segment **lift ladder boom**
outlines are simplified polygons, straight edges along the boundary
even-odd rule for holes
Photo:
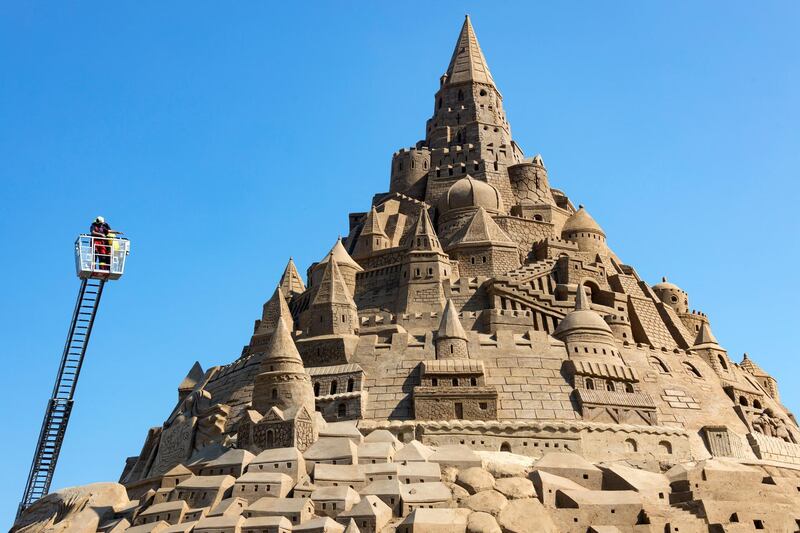
[[[17,517],[29,506],[49,492],[55,468],[64,438],[73,404],[73,398],[96,315],[106,280],[93,278],[82,279],[79,292],[51,398],[49,399],[23,497],[18,509]]]

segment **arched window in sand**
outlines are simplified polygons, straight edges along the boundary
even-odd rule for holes
[[[585,280],[582,284],[584,289],[588,289],[588,295],[591,302],[594,302],[596,298],[600,291],[599,285],[595,282],[591,280]]]
[[[668,374],[669,370],[665,363],[662,360],[655,356],[650,356],[649,361],[651,367],[655,369],[661,373]]]
[[[687,372],[691,375],[696,378],[702,379],[702,376],[695,366],[688,362],[684,361],[683,364]]]
[[[749,403],[746,397],[744,396],[740,396],[739,400],[739,404],[746,407],[749,406]]]

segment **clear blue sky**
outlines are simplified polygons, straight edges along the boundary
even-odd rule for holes
[[[798,2],[456,2],[438,3],[354,2],[330,4],[186,2],[4,2],[0,9],[0,273],[7,282],[1,312],[3,375],[0,523],[10,524],[22,490],[78,286],[73,270],[72,241],[98,213],[128,233],[134,245],[126,278],[108,287],[90,346],[54,487],[117,479],[127,456],[138,454],[148,427],[160,424],[174,405],[177,385],[196,359],[206,368],[236,358],[290,254],[304,272],[347,228],[347,212],[367,210],[372,193],[387,188],[391,153],[420,139],[465,12],[469,12],[504,101],[515,139],[529,155],[542,153],[553,184],[587,207],[604,228],[615,251],[652,284],[665,275],[689,292],[692,306],[709,314],[714,332],[736,361],[745,350],[778,378],[786,405],[800,408],[796,274],[800,153],[800,47],[797,33],[800,9]]]

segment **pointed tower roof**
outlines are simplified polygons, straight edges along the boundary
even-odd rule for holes
[[[458,316],[458,312],[452,300],[448,299],[441,318],[437,334],[437,339],[450,339],[454,338],[466,340],[467,336]]]
[[[360,235],[376,235],[384,237],[388,239],[388,237],[383,228],[376,208],[373,206],[367,216],[362,229]]]
[[[446,83],[452,84],[468,82],[474,82],[495,85],[486,61],[479,44],[469,16],[467,15],[458,38],[450,63],[446,72]]]
[[[716,345],[719,347],[718,341],[717,340],[711,331],[710,327],[707,322],[703,322],[694,342],[695,347],[703,345]]]
[[[258,329],[259,333],[268,331],[275,328],[279,317],[285,320],[287,327],[291,330],[294,324],[289,308],[285,300],[281,286],[278,286],[268,301],[264,304],[263,309],[261,322]]]
[[[413,229],[409,233],[407,237],[407,246],[410,251],[435,251],[443,253],[441,245],[427,211],[424,206],[420,211],[417,221]]]
[[[465,226],[458,231],[451,241],[452,245],[486,243],[491,243],[508,245],[516,247],[516,243],[501,229],[483,207],[480,207]]]
[[[195,387],[203,378],[205,374],[200,364],[196,361],[178,387],[179,392],[191,392]]]
[[[350,255],[343,246],[341,237],[339,237],[336,243],[330,251],[325,257],[317,266],[319,267],[328,263],[332,256],[337,264],[340,266],[348,266],[359,272],[363,271],[363,269]]]
[[[269,341],[265,350],[265,355],[261,363],[261,369],[270,368],[286,364],[303,366],[302,359],[296,347],[286,323],[283,318],[279,318],[277,322],[276,329]]]
[[[279,287],[285,298],[289,298],[294,294],[299,294],[305,291],[306,289],[305,285],[300,275],[291,256],[279,283]]]
[[[313,306],[336,304],[350,305],[356,307],[345,281],[341,274],[337,260],[326,262],[322,278],[318,289],[312,303]]]
[[[748,354],[744,353],[740,366],[750,373],[752,375],[756,377],[772,377],[758,365],[750,359]]]
[[[367,215],[357,239],[353,252],[353,257],[361,259],[370,256],[373,252],[390,247],[390,239],[384,230],[378,213],[374,205]]]

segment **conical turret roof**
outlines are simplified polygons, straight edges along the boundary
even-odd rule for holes
[[[292,258],[290,257],[289,261],[279,282],[279,286],[285,298],[289,298],[294,294],[299,294],[305,291],[306,289],[305,285],[298,271]]]
[[[186,376],[179,385],[178,390],[183,392],[193,390],[198,383],[202,380],[205,374],[200,364],[196,361]]]
[[[263,309],[261,322],[258,329],[259,332],[265,332],[274,329],[279,318],[283,318],[286,322],[288,328],[291,330],[294,324],[289,308],[285,300],[284,295],[280,286],[278,286],[268,301],[264,304]]]
[[[434,251],[443,252],[442,248],[426,208],[421,208],[417,221],[412,231],[410,231],[407,240],[407,246],[409,250],[416,251]]]
[[[719,345],[717,340],[711,331],[710,327],[707,322],[703,322],[698,333],[694,342],[695,347],[703,345]]]
[[[383,228],[376,208],[373,206],[367,216],[362,229],[360,235],[367,235],[374,236],[376,235],[388,238]]]
[[[495,84],[482,51],[479,44],[469,16],[467,15],[461,30],[446,73],[446,83],[452,84],[470,82],[484,83],[494,86]]]
[[[748,371],[752,375],[758,377],[772,377],[752,360],[746,352],[739,366]]]
[[[514,242],[496,223],[483,207],[480,207],[468,222],[456,234],[451,241],[451,245],[478,243],[486,243],[503,244],[513,246],[517,246]]]
[[[340,266],[346,266],[351,267],[357,271],[363,271],[363,269],[349,254],[344,247],[340,238],[338,238],[336,243],[330,251],[318,265],[318,267],[325,265],[329,262],[332,256],[337,264]]]
[[[296,347],[286,323],[283,318],[279,318],[276,325],[275,331],[269,341],[265,350],[265,355],[261,363],[261,369],[278,367],[286,364],[303,366],[302,359]]]
[[[460,321],[457,310],[452,300],[448,299],[443,311],[440,322],[437,334],[437,339],[451,339],[453,338],[467,340],[466,333]]]
[[[337,261],[333,260],[326,263],[322,278],[319,287],[312,303],[313,306],[339,304],[355,306],[355,305],[345,281],[341,274]]]

